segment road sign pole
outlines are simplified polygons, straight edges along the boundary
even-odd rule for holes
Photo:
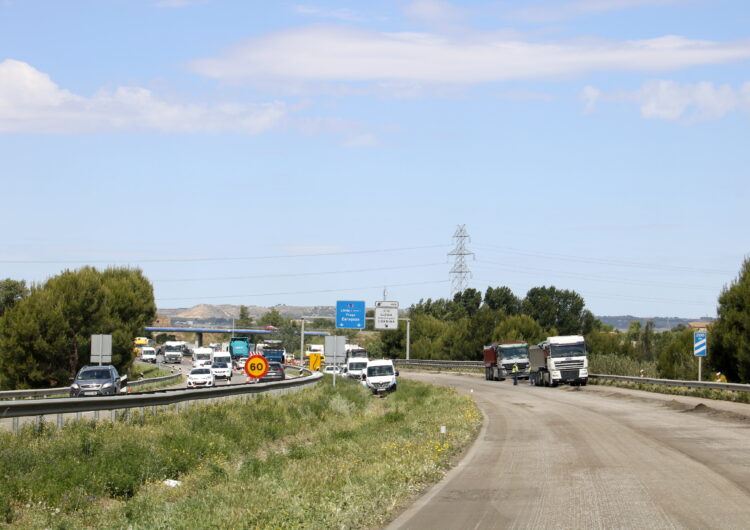
[[[698,357],[698,381],[700,382],[702,379],[702,357]]]
[[[305,319],[303,316],[301,323],[301,336],[300,345],[301,343],[300,350],[300,366],[304,366],[304,348],[305,326]]]
[[[410,319],[406,319],[406,359],[409,360],[410,358]]]

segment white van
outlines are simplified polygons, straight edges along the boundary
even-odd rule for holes
[[[192,367],[195,368],[200,368],[205,366],[209,366],[212,362],[212,356],[214,352],[213,348],[207,347],[199,347],[194,350],[193,356]]]
[[[368,362],[366,358],[351,358],[347,361],[346,368],[346,375],[351,378],[357,379],[361,379],[362,374],[365,372]]]
[[[228,351],[226,352],[213,352],[211,362],[215,363],[220,362],[226,363],[231,369],[232,365],[231,355]]]
[[[395,367],[392,360],[382,359],[372,360],[367,362],[365,373],[363,376],[363,381],[367,387],[371,390],[373,394],[382,394],[396,391],[397,387],[397,381],[398,371]]]
[[[144,362],[156,363],[157,359],[156,358],[156,352],[155,348],[145,346],[141,348],[141,361]]]

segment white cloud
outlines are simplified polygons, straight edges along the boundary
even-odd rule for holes
[[[582,91],[581,96],[585,103],[585,112],[588,114],[592,113],[595,111],[597,103],[601,97],[602,94],[600,90],[594,87],[586,86]]]
[[[582,96],[587,100],[586,91],[597,94],[596,100],[634,104],[638,106],[643,118],[692,122],[719,119],[731,112],[739,110],[750,111],[750,82],[736,88],[726,84],[716,85],[710,82],[688,83],[682,84],[669,80],[650,80],[634,91],[605,94],[592,87],[586,87]]]
[[[411,17],[433,23],[454,23],[465,16],[465,11],[444,0],[414,0],[404,8],[405,13]]]
[[[675,36],[629,41],[566,41],[538,43],[508,38],[507,34],[481,33],[454,38],[428,33],[383,33],[329,25],[316,25],[274,33],[242,43],[217,57],[195,60],[189,65],[193,71],[217,79],[258,83],[275,82],[279,84],[340,82],[417,83],[433,85],[461,85],[527,79],[559,79],[591,72],[633,71],[670,71],[700,65],[723,63],[750,58],[750,42],[725,43],[693,40]]]
[[[585,15],[596,14],[640,7],[653,7],[688,3],[696,0],[579,0],[577,1],[551,4],[541,4],[524,7],[509,12],[507,16],[515,20],[544,23],[573,18]]]
[[[347,8],[329,9],[324,9],[316,6],[306,5],[296,5],[293,9],[294,12],[299,15],[308,16],[319,18],[335,19],[347,22],[359,21],[363,18],[358,13],[353,10]]]
[[[256,134],[277,126],[287,116],[287,107],[281,102],[247,105],[228,103],[209,106],[205,105],[172,103],[161,99],[145,88],[135,87],[119,87],[112,91],[102,90],[90,97],[79,96],[61,88],[46,74],[21,61],[8,59],[0,63],[0,132],[72,133],[98,131],[123,131],[144,130],[187,133],[232,131],[250,134]]]

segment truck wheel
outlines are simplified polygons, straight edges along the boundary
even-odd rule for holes
[[[551,381],[550,386],[554,388],[557,387],[559,383],[555,381]]]
[[[587,379],[584,379],[580,384],[580,386],[586,386],[587,384]]]

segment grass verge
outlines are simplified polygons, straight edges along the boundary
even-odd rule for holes
[[[750,393],[712,389],[692,388],[633,382],[618,381],[589,378],[588,384],[604,386],[611,386],[645,391],[670,395],[678,395],[708,399],[728,401],[744,403],[750,403]]]
[[[374,397],[355,381],[338,378],[334,389],[328,376],[313,388],[280,397],[260,396],[245,403],[208,405],[179,414],[135,415],[129,422],[72,422],[59,431],[48,424],[37,430],[29,428],[17,436],[0,433],[0,520],[18,527],[159,528],[317,528],[378,526],[419,491],[440,479],[454,458],[476,436],[482,417],[471,400],[445,388],[401,380],[398,391],[384,398]],[[179,479],[182,485],[173,488],[163,485],[165,479]],[[447,425],[446,444],[440,443],[440,425]]]

